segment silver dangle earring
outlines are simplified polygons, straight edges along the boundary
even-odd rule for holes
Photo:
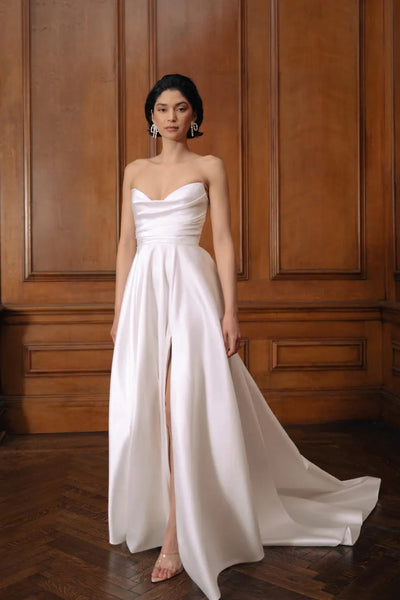
[[[190,125],[191,131],[191,136],[194,137],[194,132],[197,132],[199,128],[197,123],[195,122],[191,122],[191,127]]]
[[[158,133],[158,129],[155,123],[152,123],[150,130],[151,134],[152,134],[153,138],[156,138]]]

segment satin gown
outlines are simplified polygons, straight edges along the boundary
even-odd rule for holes
[[[239,356],[226,357],[220,322],[223,313],[223,297],[215,263],[209,253],[198,245],[208,206],[208,197],[203,182],[192,182],[178,188],[162,200],[151,199],[138,189],[130,191],[136,229],[137,249],[125,286],[112,364],[109,413],[109,538],[111,545],[126,542],[131,553],[161,546],[169,514],[169,488],[168,435],[165,410],[165,386],[167,362],[171,358],[170,395],[175,477],[177,536],[182,563],[187,573],[210,600],[219,600],[218,574],[229,565],[262,560],[264,545],[330,546],[356,543],[362,523],[377,503],[380,479],[367,476],[341,481],[324,471],[301,455],[268,406],[261,392]]]

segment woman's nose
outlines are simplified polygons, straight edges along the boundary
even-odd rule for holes
[[[175,119],[175,112],[172,108],[169,112],[168,116],[168,120],[170,121],[174,121]]]

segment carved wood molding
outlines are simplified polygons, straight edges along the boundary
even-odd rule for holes
[[[376,419],[381,417],[387,406],[385,397],[390,395],[377,387],[355,387],[350,389],[338,388],[321,388],[309,390],[285,390],[263,389],[262,391],[268,404],[282,424],[314,423],[329,422],[341,419]],[[51,396],[5,396],[8,430],[14,433],[28,433],[75,431],[106,431],[108,416],[108,397],[100,395],[85,395],[84,399],[72,396],[49,395]],[[399,400],[396,396],[396,406],[399,407]],[[400,415],[398,407],[396,414]]]
[[[271,217],[270,226],[270,279],[275,280],[337,280],[348,279],[353,280],[366,279],[365,216],[365,175],[366,171],[365,160],[365,63],[364,57],[365,35],[364,0],[357,0],[358,22],[359,26],[358,39],[358,76],[357,80],[358,114],[358,162],[357,243],[358,255],[356,269],[282,269],[281,262],[280,218],[279,159],[279,41],[278,37],[279,17],[279,0],[271,0],[270,7],[270,35],[271,95],[270,99],[271,113],[271,156],[270,167],[271,179],[270,202]]]
[[[382,310],[389,314],[389,307],[383,307],[382,303],[360,302],[355,303],[333,302],[314,303],[278,302],[240,302],[239,307],[239,317],[241,322],[288,321],[309,321],[332,320],[367,321],[380,321]],[[48,323],[97,323],[112,322],[114,311],[113,303],[105,304],[88,303],[84,304],[23,305],[19,304],[8,304],[3,307],[3,323],[7,325],[18,325],[39,323],[43,324]],[[395,314],[400,318],[400,304]]]
[[[395,376],[400,376],[400,341],[392,341],[392,371]]]
[[[400,78],[399,73],[400,61],[399,56],[400,46],[399,42],[400,26],[399,18],[400,16],[400,4],[397,2],[390,3],[391,17],[391,29],[389,33],[391,39],[389,40],[392,50],[392,66],[391,72],[393,96],[392,97],[393,121],[393,175],[394,179],[393,184],[393,192],[394,228],[393,232],[394,238],[394,274],[395,280],[400,281],[400,251],[399,226],[400,222],[399,203],[399,195],[400,157],[400,131],[399,127],[400,89]]]
[[[23,143],[24,183],[24,281],[114,281],[116,271],[35,271],[33,264],[32,221],[32,167],[31,100],[31,29],[30,6],[29,0],[22,0],[22,17],[23,69],[23,129],[24,139]],[[116,143],[115,151],[117,168],[115,196],[120,199],[122,175],[125,157],[125,71],[124,4],[124,0],[114,0],[115,14],[115,60],[117,76],[115,78],[115,85],[116,111],[115,115]],[[118,239],[120,202],[116,202],[117,218],[117,230],[116,235]]]
[[[249,369],[249,338],[247,337],[242,337],[241,339],[238,353],[243,361],[247,369]]]
[[[59,343],[47,342],[23,344],[24,366],[24,376],[29,377],[68,376],[109,374],[111,365],[113,347],[113,343],[101,343],[97,342],[89,343],[75,343],[65,342]],[[89,363],[85,366],[85,358],[96,353],[97,359],[104,353],[103,361],[97,360],[98,364],[90,364],[94,361],[89,359]],[[106,362],[107,366],[101,365]]]
[[[282,339],[270,341],[271,371],[321,371],[325,372],[336,370],[365,370],[367,366],[367,338],[346,338],[342,339],[332,338],[317,339],[313,338],[303,339]],[[306,350],[312,353],[308,357]],[[329,352],[333,354],[329,358]],[[342,357],[339,355],[342,350]]]
[[[248,118],[248,103],[247,84],[248,68],[247,45],[247,4],[246,0],[240,0],[239,31],[239,101],[240,105],[239,118],[239,130],[240,134],[239,155],[239,188],[240,192],[239,207],[239,229],[240,242],[239,265],[237,272],[238,280],[249,280],[249,228],[248,185],[248,130],[247,126]]]

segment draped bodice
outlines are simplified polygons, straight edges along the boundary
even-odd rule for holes
[[[177,188],[162,200],[152,200],[143,192],[135,187],[131,191],[132,210],[134,215],[136,235],[138,246],[145,243],[165,243],[198,245],[200,237],[207,213],[208,197],[204,184],[200,182],[192,182]]]

